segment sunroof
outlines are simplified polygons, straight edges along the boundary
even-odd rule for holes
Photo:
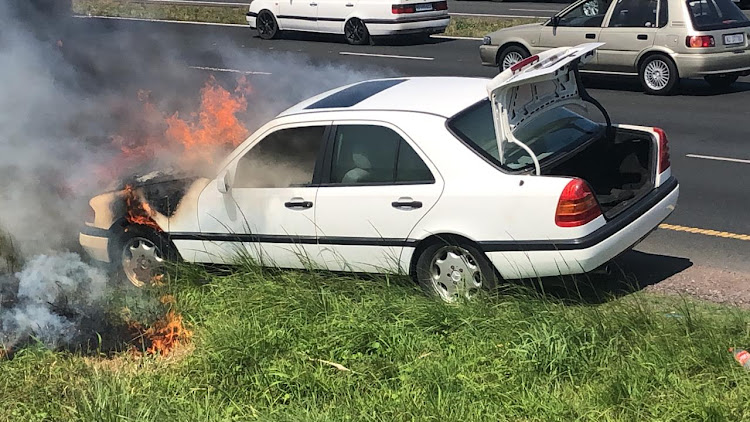
[[[363,82],[337,92],[322,99],[305,108],[307,109],[332,108],[337,108],[350,107],[376,94],[405,81],[405,79],[393,79],[391,80],[380,80]]]

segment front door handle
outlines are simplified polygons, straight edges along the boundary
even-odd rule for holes
[[[348,3],[344,6],[348,7],[352,7],[355,5],[351,3]]]
[[[392,207],[399,209],[404,209],[404,210],[421,208],[423,206],[422,202],[412,200],[412,198],[403,197],[391,203]]]
[[[585,33],[585,38],[590,39],[594,39],[596,38],[596,34],[592,33],[587,33],[586,35]]]
[[[317,6],[317,3],[313,3],[315,2],[311,3],[310,2],[310,6]]]
[[[286,208],[295,209],[307,209],[312,208],[313,204],[311,201],[306,201],[301,198],[292,198],[292,199],[284,204]]]
[[[645,34],[638,34],[637,37],[638,40],[647,40],[648,38],[649,37]]]

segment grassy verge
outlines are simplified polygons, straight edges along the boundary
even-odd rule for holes
[[[73,9],[75,13],[86,15],[123,17],[208,22],[238,24],[247,24],[245,19],[246,7],[193,6],[144,3],[136,1],[122,0],[73,0]],[[538,21],[534,19],[522,18],[499,18],[454,16],[444,35],[466,37],[481,37],[498,29]]]
[[[734,362],[726,348],[750,343],[747,311],[637,293],[602,303],[577,303],[574,296],[568,303],[532,292],[517,291],[459,306],[447,306],[428,299],[406,281],[381,279],[374,281],[296,272],[264,273],[248,268],[226,277],[197,275],[173,281],[167,288],[194,332],[192,347],[178,359],[137,358],[124,354],[110,360],[30,348],[18,352],[12,360],[0,360],[0,414],[8,420],[160,421],[165,420],[359,421],[437,420],[441,421],[660,420],[747,420],[750,416],[750,374]],[[190,279],[196,277],[206,281],[201,285]]]

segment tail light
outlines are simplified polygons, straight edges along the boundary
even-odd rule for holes
[[[415,6],[413,5],[399,4],[395,5],[392,5],[392,14],[404,14],[415,13],[416,11]]]
[[[670,159],[668,140],[667,136],[664,130],[660,128],[653,128],[659,139],[659,152],[658,171],[658,175],[664,171],[669,168],[671,164]]]
[[[583,180],[579,178],[574,178],[565,187],[562,192],[556,209],[555,220],[556,225],[560,227],[576,227],[584,225],[590,222],[601,215],[601,209],[593,193],[587,183]]]
[[[443,10],[448,10],[448,6],[447,1],[438,1],[440,2],[433,3],[433,6],[434,10],[442,11]]]
[[[692,48],[706,48],[715,46],[715,41],[713,36],[709,35],[702,36],[686,36],[686,46]]]
[[[526,66],[539,60],[539,56],[538,55],[534,55],[529,57],[518,62],[510,67],[512,73],[517,73],[515,72],[519,70]]]

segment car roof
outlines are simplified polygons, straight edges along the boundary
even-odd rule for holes
[[[336,110],[338,111],[353,110],[397,111],[419,112],[433,114],[448,118],[487,97],[487,84],[490,78],[462,77],[404,77],[398,78],[372,79],[351,84],[322,93],[299,103],[281,113],[278,117],[307,113]]]

